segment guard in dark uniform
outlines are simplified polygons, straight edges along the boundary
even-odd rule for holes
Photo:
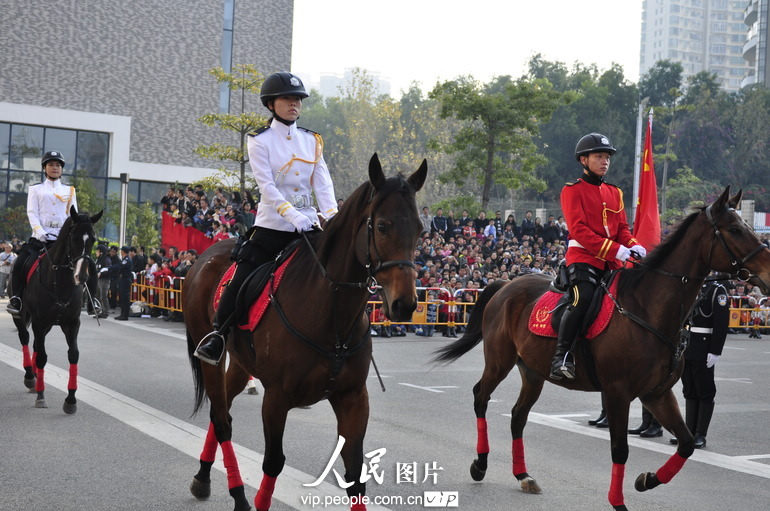
[[[622,192],[619,188],[604,181],[604,176],[609,171],[610,158],[616,151],[607,137],[598,133],[591,133],[582,137],[576,144],[575,157],[584,170],[578,181],[566,185],[561,191],[561,206],[568,226],[570,237],[566,258],[569,281],[570,303],[560,322],[557,344],[551,366],[550,377],[555,380],[575,378],[575,366],[570,353],[602,275],[609,270],[620,268],[623,262],[634,253],[639,258],[646,256],[646,250],[632,235],[628,227]]]
[[[689,321],[690,339],[685,354],[685,364],[682,376],[683,392],[685,399],[685,421],[688,428],[694,436],[695,448],[705,448],[707,433],[714,409],[714,398],[716,394],[715,377],[715,366],[721,355],[725,343],[729,320],[729,303],[726,288],[717,282],[712,281],[704,284],[702,288]],[[670,443],[675,444],[677,439],[673,438]]]
[[[245,278],[260,265],[271,261],[290,243],[301,236],[301,232],[311,231],[318,222],[318,212],[327,220],[337,213],[337,204],[329,171],[323,157],[323,140],[319,134],[297,126],[303,99],[309,97],[299,77],[287,72],[271,74],[264,82],[260,94],[263,105],[271,111],[273,117],[269,125],[249,134],[247,143],[250,165],[261,194],[254,227],[249,230],[236,256],[237,268],[233,277],[224,290],[213,323],[215,330],[204,336],[193,355],[209,364],[217,365],[222,357],[228,330],[228,320],[235,308],[238,291]],[[319,206],[317,211],[314,202]]]
[[[114,319],[123,321],[128,319],[130,304],[130,289],[132,281],[132,275],[133,267],[132,262],[129,256],[129,246],[123,246],[120,250],[121,261],[117,264],[111,265],[110,271],[118,275],[118,280],[120,315],[115,317]]]

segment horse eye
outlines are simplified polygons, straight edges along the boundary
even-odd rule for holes
[[[388,229],[387,225],[383,222],[379,222],[377,225],[377,230],[382,233],[386,233]]]
[[[742,234],[743,231],[740,229],[736,227],[730,227],[727,231],[731,234],[738,235]]]

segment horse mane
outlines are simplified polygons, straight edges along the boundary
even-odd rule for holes
[[[361,223],[365,220],[364,215],[368,205],[372,200],[372,210],[376,209],[380,201],[393,192],[408,193],[416,193],[402,174],[398,172],[396,176],[386,179],[380,190],[376,191],[369,180],[360,185],[344,202],[338,213],[325,225],[324,236],[320,236],[319,244],[317,248],[319,258],[325,265],[334,247],[339,243],[340,236],[350,236],[356,232]]]
[[[618,292],[621,293],[629,289],[633,289],[652,271],[660,267],[663,263],[677,247],[684,237],[688,229],[694,222],[698,216],[705,208],[702,207],[689,215],[680,222],[675,230],[644,259],[644,264],[635,266],[631,268],[623,270],[618,285]]]

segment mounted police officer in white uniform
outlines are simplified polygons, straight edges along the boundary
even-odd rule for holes
[[[28,187],[27,213],[33,236],[23,245],[12,271],[12,296],[6,310],[12,314],[19,314],[23,306],[21,298],[26,282],[26,270],[31,260],[36,257],[40,251],[55,242],[64,223],[70,215],[70,208],[74,207],[77,212],[76,194],[74,187],[62,184],[60,179],[65,163],[63,155],[57,151],[48,151],[42,158],[42,167],[46,178],[42,183]]]
[[[236,255],[237,269],[230,283],[225,287],[213,324],[215,330],[203,338],[193,355],[206,362],[216,366],[223,355],[228,328],[228,318],[234,309],[238,291],[245,278],[260,265],[272,261],[280,251],[304,232],[312,230],[318,222],[318,213],[313,202],[313,196],[322,216],[327,220],[337,213],[337,204],[330,175],[323,157],[323,141],[320,135],[295,125],[301,111],[302,101],[308,95],[300,79],[287,71],[271,74],[264,82],[259,95],[263,104],[273,115],[269,125],[250,133],[247,144],[250,164],[261,194],[254,226],[247,234]]]

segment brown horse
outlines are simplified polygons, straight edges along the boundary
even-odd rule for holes
[[[268,511],[275,482],[284,465],[282,438],[289,409],[328,399],[338,420],[338,434],[346,440],[341,453],[346,469],[346,481],[354,483],[347,489],[355,511],[366,510],[361,500],[366,486],[360,479],[363,461],[363,441],[368,419],[368,393],[365,385],[371,358],[371,341],[365,309],[371,290],[379,284],[385,313],[394,321],[408,320],[416,307],[416,275],[412,258],[421,226],[414,196],[426,179],[427,161],[407,179],[401,176],[385,179],[376,153],[369,163],[369,181],[357,188],[314,241],[302,240],[261,322],[251,334],[234,328],[227,345],[231,363],[225,374],[224,362],[217,367],[202,363],[191,355],[202,337],[212,330],[212,294],[228,265],[233,242],[219,242],[204,252],[186,277],[183,302],[189,352],[196,389],[195,411],[199,409],[205,394],[210,402],[211,423],[191,491],[199,500],[210,496],[210,470],[218,444],[222,447],[230,491],[237,511],[250,509],[231,443],[232,429],[229,412],[233,399],[244,389],[250,374],[258,378],[265,388],[262,410],[265,445],[262,482],[254,502],[258,511]]]
[[[622,489],[625,465],[628,456],[627,429],[630,402],[637,397],[678,440],[677,452],[656,472],[641,474],[634,485],[638,491],[644,491],[671,480],[692,453],[694,441],[683,420],[672,390],[682,371],[680,332],[704,280],[711,270],[731,273],[735,277],[756,282],[766,293],[770,288],[770,252],[735,212],[741,193],[729,198],[729,186],[714,203],[688,216],[672,234],[635,268],[621,271],[616,299],[616,310],[606,330],[590,341],[582,341],[575,355],[578,372],[575,380],[548,381],[569,389],[605,392],[611,439],[612,474],[608,500],[615,510],[626,510]],[[512,410],[513,472],[525,493],[540,493],[540,488],[526,470],[522,437],[528,414],[539,397],[550,370],[550,362],[555,349],[554,340],[529,333],[528,319],[537,299],[549,289],[549,279],[533,275],[516,278],[508,284],[498,282],[486,288],[473,311],[466,334],[456,342],[438,351],[437,360],[448,362],[457,359],[483,339],[485,363],[483,375],[473,389],[478,436],[478,458],[471,464],[471,476],[478,481],[484,478],[489,450],[485,416],[490,395],[517,363],[523,384],[518,399]]]

